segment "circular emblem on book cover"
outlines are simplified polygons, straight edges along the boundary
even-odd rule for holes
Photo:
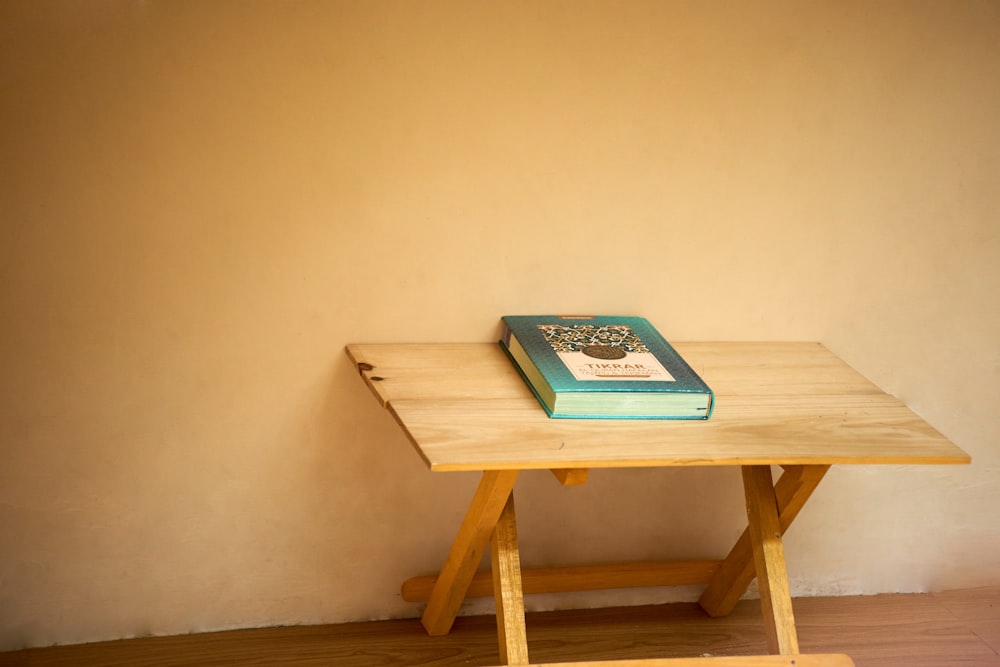
[[[598,344],[583,346],[581,352],[590,357],[603,360],[615,360],[625,358],[627,355],[626,351],[620,347],[616,346]]]

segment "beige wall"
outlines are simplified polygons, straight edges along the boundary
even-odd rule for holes
[[[1000,2],[561,2],[150,2],[15,2],[0,3],[0,392],[0,649],[245,626],[342,621],[417,614],[397,596],[401,579],[437,568],[477,476],[429,473],[353,372],[342,350],[349,341],[493,341],[501,314],[571,312],[645,314],[671,339],[809,339],[823,342],[974,455],[972,467],[835,469],[786,539],[793,589],[799,595],[942,589],[1000,583],[1000,350],[1000,85]],[[586,487],[563,490],[544,474],[525,474],[518,487],[524,562],[529,566],[615,558],[720,557],[741,528],[742,502],[734,470],[596,472]],[[659,590],[532,599],[533,608],[677,599],[692,592]]]

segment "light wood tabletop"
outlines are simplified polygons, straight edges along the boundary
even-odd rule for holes
[[[429,635],[447,634],[465,597],[491,590],[497,606],[497,624],[501,658],[508,664],[529,664],[523,600],[524,593],[655,585],[706,584],[699,604],[711,617],[729,614],[753,579],[757,579],[769,649],[774,654],[797,656],[799,651],[781,539],[832,464],[969,464],[970,457],[893,396],[882,391],[819,343],[805,342],[754,343],[674,343],[674,347],[715,392],[714,414],[705,420],[550,419],[497,343],[353,344],[345,349],[377,400],[391,414],[432,471],[482,471],[482,477],[440,573],[406,580],[402,591],[405,599],[428,601],[421,620]],[[748,519],[747,528],[724,560],[600,565],[521,572],[512,489],[522,469],[550,469],[562,485],[585,484],[590,467],[741,466]],[[475,570],[490,545],[492,573],[485,576]],[[770,467],[779,465],[784,471],[775,484]]]
[[[391,411],[428,466],[434,471],[701,465],[786,464],[938,464],[970,462],[966,454],[897,399],[885,393],[818,343],[674,343],[676,349],[716,393],[715,412],[708,421],[549,419],[497,343],[464,344],[383,344],[347,346],[348,355],[362,368],[362,375],[382,405]]]

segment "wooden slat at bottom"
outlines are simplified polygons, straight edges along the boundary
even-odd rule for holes
[[[854,663],[849,656],[841,654],[802,654],[787,656],[738,656],[716,657],[650,659],[642,660],[619,660],[590,662],[548,663],[544,667],[731,667],[735,666],[744,667],[853,667]]]
[[[626,588],[707,584],[720,566],[721,560],[698,560],[698,561],[625,563],[546,568],[524,569],[521,574],[524,594],[557,593],[592,590],[605,590]],[[403,599],[409,602],[422,602],[427,601],[437,579],[434,575],[412,577],[404,582],[401,590]],[[493,596],[493,581],[490,572],[478,572],[472,579],[466,598]]]

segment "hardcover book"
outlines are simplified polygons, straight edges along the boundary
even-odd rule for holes
[[[633,316],[503,316],[504,330],[500,345],[512,360],[546,412],[553,418],[667,419],[709,419],[714,405],[714,393],[647,319]]]

